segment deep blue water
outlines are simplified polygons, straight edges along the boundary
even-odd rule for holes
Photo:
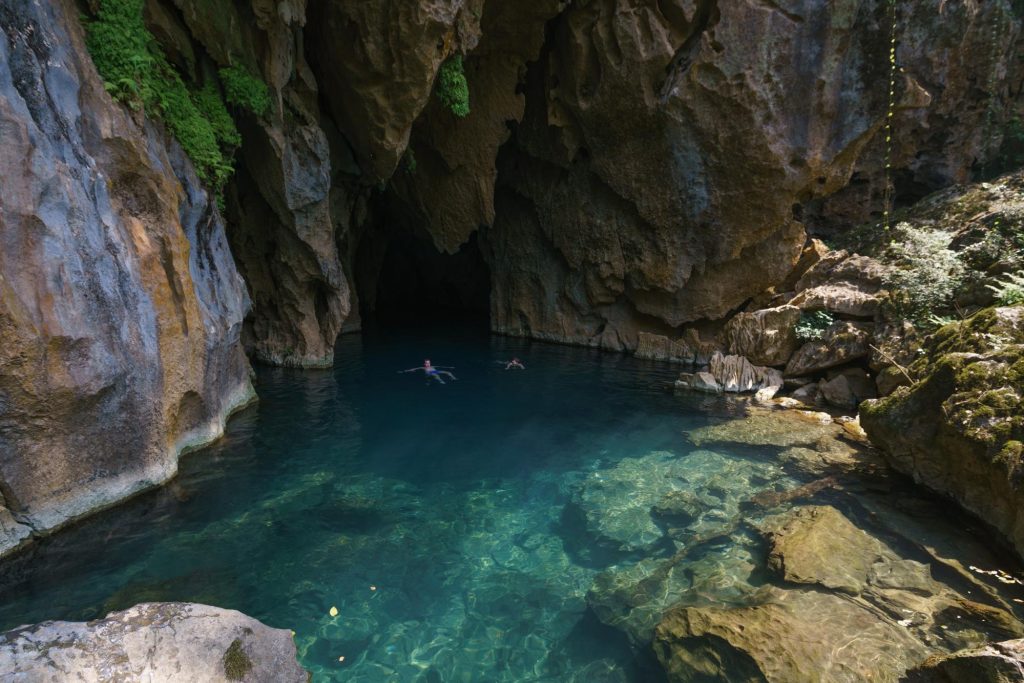
[[[0,568],[0,630],[46,619],[88,620],[142,601],[183,600],[238,609],[273,626],[295,630],[301,660],[320,680],[457,682],[508,681],[661,681],[646,649],[633,650],[622,632],[602,625],[587,608],[586,595],[599,571],[614,562],[633,563],[641,555],[673,550],[644,544],[652,529],[649,494],[656,496],[668,475],[714,492],[727,508],[740,493],[784,475],[771,461],[776,451],[715,452],[696,449],[682,433],[716,419],[696,400],[674,396],[664,388],[678,370],[616,354],[502,338],[460,325],[443,330],[414,326],[341,338],[334,369],[322,371],[258,368],[259,403],[231,419],[226,437],[207,450],[185,457],[176,481],[48,539]],[[740,539],[693,557],[690,573],[697,591],[725,602],[739,584],[756,584],[756,550]],[[640,548],[636,557],[600,552],[566,513],[573,498],[593,511],[608,505],[607,535]],[[418,366],[424,358],[454,367],[459,380],[442,386],[396,370]],[[516,355],[526,361],[526,371],[505,371],[496,361]],[[716,509],[695,525],[715,523]]]

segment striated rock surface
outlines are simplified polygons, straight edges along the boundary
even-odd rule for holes
[[[0,508],[0,549],[16,547],[28,526],[40,534],[173,477],[179,453],[220,436],[229,413],[253,398],[248,365],[239,340],[249,300],[228,248],[223,221],[177,144],[152,125],[137,123],[107,95],[85,51],[75,3],[12,0],[0,6],[0,131],[0,353],[0,485],[6,509]]]
[[[883,449],[895,468],[934,490],[950,496],[1002,532],[1019,553],[1024,553],[1024,491],[1020,486],[1024,449],[1024,409],[1024,306],[985,310],[966,321],[940,329],[929,342],[926,355],[909,368],[916,384],[898,388],[890,396],[861,405],[861,422],[871,441]]]
[[[764,309],[752,312],[742,312],[731,318],[724,329],[724,333],[729,353],[746,357],[751,363],[767,366],[784,366],[799,346],[795,330],[796,325],[800,318],[800,309],[794,306],[786,306]]]
[[[58,683],[71,680],[92,683],[111,681],[190,681],[264,683],[306,683],[310,677],[297,662],[295,645],[288,630],[270,628],[258,621],[236,611],[190,603],[143,603],[101,619],[84,623],[53,621],[18,628],[0,635],[0,676],[6,680]]]

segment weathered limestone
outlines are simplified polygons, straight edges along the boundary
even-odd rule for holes
[[[753,312],[741,312],[730,319],[723,331],[729,353],[746,357],[751,363],[767,366],[785,366],[799,345],[795,331],[795,327],[800,318],[800,308],[788,305],[776,308],[763,309]]]
[[[0,7],[0,131],[0,354],[0,488],[17,525],[5,514],[0,526],[0,553],[18,546],[27,526],[42,534],[174,476],[179,452],[207,443],[221,434],[228,414],[253,398],[248,365],[239,340],[249,300],[228,248],[223,221],[177,144],[151,124],[140,125],[107,94],[84,48],[77,5],[68,1],[42,3],[12,0]]]
[[[785,368],[785,376],[794,377],[811,374],[842,365],[868,356],[870,348],[871,334],[871,325],[867,323],[855,323],[847,321],[837,321],[826,330],[821,340],[808,342],[798,349]]]
[[[882,448],[895,467],[931,489],[947,494],[1002,532],[1019,553],[1024,553],[1024,489],[1020,488],[1024,433],[1022,402],[1024,395],[1024,306],[988,309],[962,323],[951,324],[938,332],[929,344],[928,353],[910,368],[916,384],[899,388],[885,398],[862,404],[861,421],[872,442]]]
[[[83,623],[54,621],[21,627],[0,635],[0,676],[6,680],[58,683],[72,680],[87,683],[103,683],[109,681],[208,681],[212,683],[307,683],[309,676],[296,661],[296,649],[289,630],[273,629],[237,611],[189,603],[143,603],[121,612],[112,613],[103,619]]]

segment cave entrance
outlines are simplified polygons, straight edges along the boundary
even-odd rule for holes
[[[378,228],[363,237],[356,255],[355,273],[361,319],[389,325],[454,319],[477,322],[487,326],[490,310],[490,272],[481,252],[476,233],[454,255],[440,252],[429,237],[404,228]]]

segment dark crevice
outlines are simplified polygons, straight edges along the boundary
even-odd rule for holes
[[[676,51],[674,57],[666,68],[666,78],[660,90],[660,101],[665,104],[682,78],[692,65],[700,48],[701,39],[718,21],[720,16],[716,0],[702,0],[696,10],[691,31],[680,47]]]

